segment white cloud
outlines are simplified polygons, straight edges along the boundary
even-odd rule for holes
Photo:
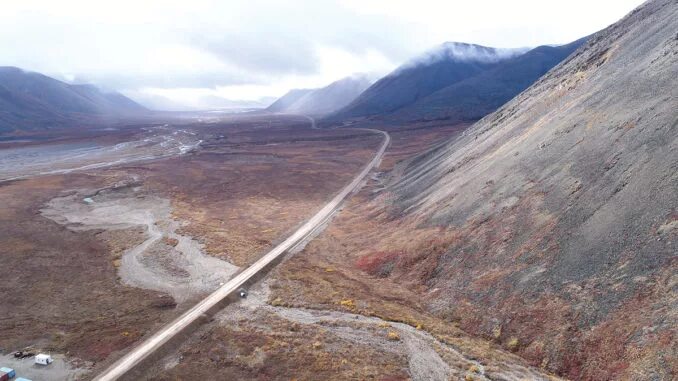
[[[425,30],[430,43],[448,41],[469,42],[496,47],[511,48],[556,43],[566,43],[599,30],[618,20],[643,2],[643,0],[605,0],[601,1],[581,0],[558,1],[528,0],[505,1],[497,0],[453,1],[427,0],[393,0],[386,2],[382,0],[342,0],[343,4],[355,12],[368,15],[386,15],[414,28]]]
[[[639,4],[641,0],[573,1],[561,2],[526,0],[510,2],[495,0],[455,1],[411,0],[312,0],[290,1],[236,0],[223,1],[211,0],[172,1],[146,0],[99,2],[80,0],[23,0],[3,2],[0,14],[0,65],[11,65],[41,72],[67,80],[84,81],[130,93],[162,93],[177,101],[188,102],[204,94],[243,99],[280,95],[291,88],[316,87],[356,72],[386,73],[413,56],[446,41],[461,41],[506,48],[568,42],[596,31],[615,21]]]

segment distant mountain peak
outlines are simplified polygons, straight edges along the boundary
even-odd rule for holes
[[[357,97],[367,88],[370,86],[371,82],[367,74],[355,74],[338,80],[324,87],[316,89],[299,89],[291,90],[286,94],[271,105],[267,110],[273,112],[285,112],[312,115],[324,115],[335,111],[347,105]]]
[[[526,48],[506,49],[459,42],[447,42],[416,57],[381,79],[365,91],[353,103],[325,118],[330,121],[354,118],[390,118],[394,116],[396,120],[423,120],[452,119],[456,121],[476,120],[492,111],[527,87],[572,52],[584,41],[580,41],[554,48],[549,48],[546,52],[540,47],[534,49]]]
[[[23,70],[17,67],[11,66],[0,66],[0,72],[23,72]]]

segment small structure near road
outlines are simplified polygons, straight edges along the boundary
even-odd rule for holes
[[[238,290],[238,294],[240,298],[246,298],[247,296],[247,292],[244,288],[240,288],[242,289]]]
[[[14,368],[17,377],[8,379],[11,381],[28,381],[32,380],[37,381],[51,381],[78,380],[88,373],[91,363],[80,360],[75,360],[76,362],[71,362],[62,354],[52,352],[35,350],[34,354],[41,353],[49,355],[53,361],[47,365],[37,364],[34,357],[28,358],[17,358],[12,353],[0,354],[0,367]]]
[[[53,362],[51,355],[41,353],[35,356],[35,363],[37,364],[44,365],[48,365]]]

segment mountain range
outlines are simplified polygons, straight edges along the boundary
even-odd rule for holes
[[[362,93],[371,83],[367,76],[361,75],[354,75],[334,82],[322,88],[316,89],[295,89],[290,91],[267,108],[268,112],[278,112],[311,115],[324,115],[338,110],[347,105]]]
[[[423,290],[422,296],[433,309],[470,333],[486,337],[520,354],[534,365],[574,380],[670,380],[676,376],[676,285],[678,242],[678,77],[678,7],[674,0],[656,0],[647,2],[615,24],[593,35],[577,51],[523,92],[463,132],[399,166],[384,195],[387,226],[380,226],[383,252],[399,253],[384,264],[398,281]],[[392,244],[405,235],[407,244]]]
[[[560,46],[542,46],[532,49],[501,49],[465,43],[449,42],[403,65],[371,86],[347,106],[325,118],[329,121],[366,118],[404,122],[445,119],[455,122],[474,121],[491,112],[522,91],[584,43],[585,38]]]
[[[85,84],[69,84],[38,73],[25,71],[15,67],[0,67],[0,132],[5,132],[60,127],[108,118],[139,115],[148,112],[144,107],[119,93],[102,91],[94,86]]]
[[[289,91],[266,108],[266,111],[279,113],[286,112],[286,110],[294,105],[298,101],[303,97],[313,91],[312,89],[293,89]]]

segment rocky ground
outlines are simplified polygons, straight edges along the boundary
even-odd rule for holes
[[[235,269],[262,254],[276,240],[309,216],[347,182],[371,156],[380,138],[353,131],[340,131],[323,134],[309,128],[305,118],[263,118],[193,124],[181,127],[191,129],[204,141],[205,147],[184,155],[154,160],[144,160],[68,173],[40,176],[0,183],[0,243],[5,276],[0,286],[0,350],[4,353],[29,346],[64,356],[94,371],[112,360],[150,331],[174,317],[194,301],[229,276]],[[233,237],[224,243],[223,236]]]
[[[676,102],[678,5],[670,0],[652,0],[618,24],[592,37],[583,49],[501,109],[472,126],[412,126],[392,132],[392,144],[380,168],[317,238],[281,263],[243,300],[230,304],[146,370],[141,379],[310,379],[443,380],[606,379],[672,380],[676,373],[676,259],[677,209]],[[310,130],[306,118],[262,115],[186,123],[179,128],[202,142],[195,150],[179,155],[0,183],[0,243],[4,275],[0,288],[0,345],[3,354],[29,345],[61,354],[88,378],[152,330],[171,319],[238,268],[246,266],[300,224],[352,178],[373,154],[381,138],[362,130]]]
[[[0,196],[3,205],[0,216],[3,267],[7,273],[0,286],[2,318],[0,322],[1,337],[0,346],[4,353],[30,346],[94,362],[101,361],[111,354],[132,344],[144,333],[172,316],[173,311],[163,303],[163,295],[153,291],[123,286],[118,280],[112,253],[130,248],[134,241],[125,242],[121,247],[114,247],[96,235],[101,231],[73,231],[41,215],[40,211],[50,200],[71,189],[93,188],[107,185],[107,178],[83,174],[64,176],[54,176],[4,183],[0,188]]]
[[[461,379],[469,380],[498,379],[514,380],[533,379],[557,379],[551,375],[533,368],[498,344],[471,338],[455,324],[433,316],[418,299],[416,293],[388,279],[371,276],[355,265],[352,253],[360,243],[369,243],[369,236],[360,241],[347,233],[358,235],[366,225],[354,225],[357,211],[383,186],[383,172],[374,176],[322,233],[272,271],[264,282],[251,289],[247,298],[228,306],[184,343],[169,351],[163,360],[147,370],[142,379],[180,379],[196,376],[209,379],[228,376],[243,379],[319,379],[438,380]],[[426,148],[442,137],[456,134],[463,128],[459,126],[447,126],[425,132],[414,130],[397,134],[381,169],[391,168],[395,159]]]
[[[678,75],[676,24],[678,7],[674,1],[650,1],[625,19],[593,37],[584,48],[513,101],[462,133],[447,129],[450,139],[417,157],[398,163],[421,147],[411,135],[396,139],[381,170],[361,193],[353,198],[321,235],[271,273],[267,290],[254,291],[253,299],[230,306],[190,342],[174,351],[148,378],[171,379],[193,375],[234,374],[242,378],[275,379],[290,375],[298,379],[515,379],[564,378],[581,380],[673,380],[677,372],[676,307],[676,195],[677,183],[675,79]]]
[[[349,298],[340,302],[341,308],[322,310],[310,308],[285,306],[280,298],[272,299],[268,281],[256,286],[242,302],[230,305],[217,315],[216,320],[205,327],[178,351],[170,354],[154,369],[149,369],[150,379],[183,379],[189,375],[210,378],[218,374],[244,379],[311,379],[326,378],[337,379],[444,380],[455,379],[478,380],[496,379],[519,380],[524,379],[545,380],[551,377],[521,365],[514,359],[509,358],[507,363],[496,364],[502,369],[487,368],[473,357],[467,357],[453,344],[433,336],[421,327],[364,315]]]
[[[99,230],[108,234],[104,238],[112,246],[118,247],[131,242],[135,237],[137,241],[114,257],[113,263],[123,284],[139,288],[153,290],[169,294],[176,302],[180,303],[202,294],[210,292],[229,279],[237,271],[238,267],[219,259],[206,255],[201,244],[189,236],[176,234],[181,222],[170,218],[170,205],[169,200],[152,195],[143,190],[141,182],[137,178],[121,181],[108,188],[92,190],[76,190],[74,194],[52,199],[40,211],[42,215],[75,231]]]
[[[0,356],[0,362],[4,367],[8,367],[15,370],[17,377],[21,377],[32,380],[51,381],[73,381],[82,377],[88,373],[91,364],[89,363],[68,358],[62,355],[52,355],[53,362],[47,366],[36,364],[33,357],[18,359],[11,354]]]
[[[416,294],[406,298],[420,302],[423,310],[516,353],[537,367],[573,379],[600,380],[605,379],[672,380],[678,372],[676,271],[678,200],[677,113],[678,44],[677,31],[678,7],[675,1],[649,1],[618,23],[593,36],[585,46],[519,96],[456,137],[415,158],[397,165],[371,197],[336,223],[335,239],[343,243],[336,257],[376,279],[393,282]]]
[[[0,142],[0,181],[5,181],[43,175],[65,173],[113,166],[131,162],[145,161],[184,154],[196,149],[202,142],[195,133],[182,129],[170,129],[167,124],[154,124],[147,127],[139,127],[136,133],[111,131],[111,136],[100,136],[92,138],[50,139],[44,142],[27,140],[22,143],[11,142]]]

